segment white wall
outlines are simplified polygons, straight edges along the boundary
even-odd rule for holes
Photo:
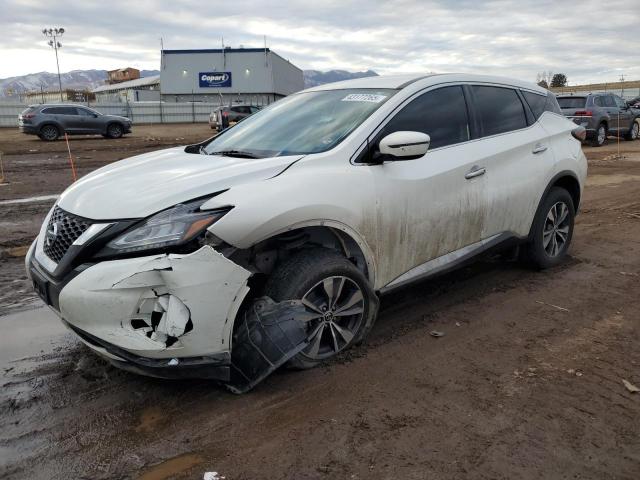
[[[206,95],[229,94],[276,94],[287,95],[303,89],[304,83],[302,71],[272,52],[261,49],[247,49],[241,50],[233,49],[224,55],[218,51],[191,51],[187,53],[172,53],[168,51],[163,52],[161,67],[161,95],[184,95],[193,93]],[[231,87],[208,88],[199,86],[199,76],[200,72],[231,72]]]
[[[148,102],[126,103],[114,102],[110,103],[90,104],[90,107],[104,114],[120,115],[131,118],[134,124],[151,123],[201,123],[208,122],[209,115],[213,108],[217,107],[219,103],[172,103]],[[0,127],[17,127],[17,117],[29,105],[24,103],[0,103]]]

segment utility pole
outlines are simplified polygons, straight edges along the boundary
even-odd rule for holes
[[[60,37],[64,34],[65,30],[64,28],[46,28],[42,30],[43,35],[50,38],[48,45],[54,49],[56,58],[57,70],[59,85],[60,100],[63,102],[63,98],[60,72],[58,54],[58,48],[62,48],[62,44],[58,41],[58,37]]]

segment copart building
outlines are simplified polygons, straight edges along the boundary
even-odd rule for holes
[[[303,71],[268,48],[226,48],[222,49],[178,50],[163,50],[161,59],[160,88],[162,100],[166,102],[202,101],[226,104],[239,102],[257,105],[265,105],[304,88]]]

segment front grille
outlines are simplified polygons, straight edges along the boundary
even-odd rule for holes
[[[56,206],[47,226],[44,241],[44,253],[55,262],[59,263],[75,240],[82,235],[93,222],[69,213]]]

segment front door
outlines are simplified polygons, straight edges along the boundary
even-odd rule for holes
[[[408,103],[369,141],[374,146],[384,136],[397,131],[419,131],[431,136],[431,144],[426,156],[412,160],[388,160],[381,165],[369,166],[378,197],[375,222],[377,229],[376,255],[378,259],[378,275],[383,285],[388,284],[415,267],[481,240],[486,207],[486,182],[483,168],[476,160],[474,142],[470,142],[470,124],[463,88],[457,85],[438,88],[423,94]]]

